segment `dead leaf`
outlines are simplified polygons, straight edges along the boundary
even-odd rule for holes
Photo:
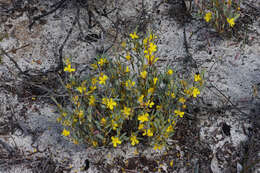
[[[41,60],[36,60],[35,62],[39,65],[43,64],[42,63]]]
[[[252,86],[253,90],[253,97],[257,97],[258,95],[258,86],[256,85],[254,85]]]

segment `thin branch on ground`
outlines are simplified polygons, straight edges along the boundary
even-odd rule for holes
[[[63,73],[63,67],[64,69],[63,64],[63,49],[70,36],[72,32],[74,27],[76,24],[78,17],[76,13],[74,20],[68,33],[67,34],[67,35],[64,41],[59,49],[59,64],[57,68],[57,71],[62,70]]]
[[[14,152],[14,149],[7,143],[6,143],[0,139],[0,145],[4,146],[2,147],[6,149],[7,152],[8,150],[9,156],[12,156]]]
[[[242,114],[248,116],[246,117],[250,117],[250,115],[244,112],[233,103],[225,94],[214,85],[210,82],[210,86],[206,87],[213,92],[211,88],[213,88],[225,98],[233,107],[234,108],[239,112]]]
[[[27,74],[23,71],[22,70],[15,60],[3,49],[1,47],[0,49],[2,53],[0,54],[3,54],[11,60],[9,61],[12,61],[17,69],[18,69],[20,73],[28,76],[28,74]]]
[[[33,17],[32,21],[33,20],[30,24],[29,27],[30,31],[32,27],[35,23],[37,21],[44,17],[45,17],[53,13],[58,10],[58,9],[62,7],[62,5],[68,0],[62,0],[58,2],[59,3],[54,4],[54,8],[55,7],[52,11],[51,9],[50,11],[38,16]]]

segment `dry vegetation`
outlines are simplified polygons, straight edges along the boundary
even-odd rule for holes
[[[54,60],[57,64],[46,70],[26,69],[21,66],[14,57],[15,53],[27,47],[27,45],[18,46],[8,50],[0,46],[0,59],[1,67],[6,65],[9,75],[0,75],[0,88],[2,93],[7,93],[11,96],[17,96],[21,104],[31,105],[36,98],[38,103],[44,102],[50,104],[55,104],[51,98],[55,98],[58,104],[65,106],[69,104],[68,100],[69,96],[66,89],[61,85],[60,81],[66,81],[69,77],[68,73],[64,72],[64,66],[65,58],[64,51],[73,32],[78,32],[78,41],[83,43],[92,44],[100,43],[95,49],[96,54],[107,54],[114,55],[115,51],[122,52],[121,44],[134,30],[143,37],[151,28],[156,17],[160,12],[160,7],[164,5],[168,7],[167,17],[174,20],[183,31],[183,45],[186,56],[178,63],[182,65],[180,72],[185,73],[198,70],[200,65],[193,57],[189,50],[191,46],[188,42],[185,26],[191,21],[200,21],[203,25],[193,34],[210,27],[208,23],[192,15],[196,6],[193,1],[192,8],[188,7],[189,2],[181,0],[172,0],[155,2],[152,5],[139,0],[134,8],[135,16],[122,15],[120,3],[116,0],[70,0],[50,1],[30,0],[32,1],[18,0],[6,1],[0,0],[0,25],[4,24],[9,18],[15,19],[25,14],[28,18],[28,31],[34,30],[39,25],[43,25],[49,21],[49,15],[61,19],[68,9],[74,11],[69,29],[57,48]],[[138,146],[139,153],[134,157],[126,159],[119,157],[114,158],[110,164],[106,163],[104,157],[97,161],[89,161],[101,172],[110,172],[114,170],[121,172],[178,172],[185,166],[187,172],[202,173],[211,172],[210,161],[213,156],[209,145],[200,139],[200,128],[198,124],[202,115],[213,116],[212,123],[215,117],[223,117],[229,112],[234,112],[247,118],[252,124],[248,133],[249,138],[241,147],[240,152],[235,151],[232,156],[228,158],[229,172],[236,172],[238,160],[243,165],[241,173],[254,172],[259,161],[258,153],[260,148],[259,123],[259,111],[257,107],[249,113],[242,110],[224,93],[209,82],[206,88],[215,92],[226,100],[226,106],[215,107],[204,102],[203,98],[199,98],[196,104],[191,104],[183,119],[176,124],[174,134],[171,138],[175,146],[179,145],[179,150],[170,150],[148,159],[141,151],[147,146],[143,145]],[[31,130],[21,118],[26,118],[26,107],[20,112],[15,112],[15,108],[22,105],[9,103],[11,105],[0,105],[0,171],[10,169],[14,166],[24,165],[35,173],[62,172],[67,172],[71,170],[69,160],[62,163],[54,160],[54,157],[48,148],[40,149],[32,143],[31,145],[36,152],[26,153],[14,143],[7,143],[5,138],[10,138],[14,135],[32,136],[36,141],[41,132]],[[227,36],[214,31],[210,33],[211,37],[226,39],[234,38],[245,45],[251,43],[248,37],[249,27],[260,15],[260,7],[255,7],[247,1],[240,10],[241,14],[235,25],[229,28]],[[76,64],[78,76],[89,72],[94,59],[89,59],[83,64]],[[12,36],[7,34],[10,26],[6,24],[0,35],[0,42]],[[229,125],[222,124],[221,128],[227,137],[231,134]],[[13,65],[13,69],[8,66],[9,64],[3,61],[4,56]],[[225,146],[228,151],[236,150],[231,146]],[[165,59],[159,59],[158,64],[164,64]],[[88,169],[88,162],[82,170]],[[165,169],[162,165],[170,165]],[[223,28],[216,28],[222,32]],[[39,60],[36,64],[41,65]]]

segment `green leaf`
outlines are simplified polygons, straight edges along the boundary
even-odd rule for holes
[[[95,135],[95,136],[100,139],[103,140],[104,138],[102,135],[98,134]]]
[[[87,116],[88,121],[91,122],[92,122],[92,116],[93,115],[89,114]]]
[[[235,22],[240,16],[240,14],[236,14],[234,18]]]
[[[98,129],[98,130],[102,130],[101,126],[100,125],[99,121],[95,121],[97,120],[94,121]]]
[[[51,95],[51,99],[56,103],[54,104],[59,105],[56,99],[52,96]]]

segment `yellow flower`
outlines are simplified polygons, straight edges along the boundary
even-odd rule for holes
[[[195,74],[194,79],[195,82],[197,82],[202,80],[200,74]]]
[[[149,120],[148,119],[149,114],[147,113],[143,114],[138,116],[138,120],[142,123]]]
[[[163,132],[163,137],[165,138],[169,138],[169,133],[165,132],[164,134]]]
[[[93,92],[96,88],[96,86],[90,86],[90,91],[88,92]]]
[[[106,105],[107,105],[109,99],[105,98],[102,98],[102,103]]]
[[[171,160],[170,165],[172,168],[173,166],[173,160]]]
[[[136,33],[136,32],[132,33],[131,32],[130,37],[133,39],[138,39],[139,37]]]
[[[70,60],[71,59],[67,58],[65,63],[66,65],[70,64]]]
[[[91,66],[95,71],[98,67],[97,64],[91,64]]]
[[[81,87],[77,87],[77,89],[82,95],[83,91],[86,91],[86,87],[84,86],[79,86]]]
[[[147,135],[147,130],[144,130],[142,134],[143,136]]]
[[[158,78],[156,77],[154,78],[153,79],[154,84],[155,86],[158,80]]]
[[[106,82],[107,78],[108,80],[108,76],[104,75],[103,75],[99,77],[99,81],[100,79],[99,84],[102,84],[100,85],[104,84],[105,86]]]
[[[180,82],[184,88],[187,86],[187,82],[185,80],[181,80]]]
[[[68,83],[67,85],[66,83],[66,88],[69,89],[73,88],[72,87],[72,85]]]
[[[161,150],[162,149],[162,145],[155,144],[153,148],[155,150]]]
[[[172,91],[171,96],[172,98],[176,98],[174,91],[173,93]]]
[[[140,125],[139,123],[138,130],[142,130],[144,128],[144,124],[141,123]]]
[[[113,119],[112,121],[112,126],[113,130],[117,130],[115,129],[119,126],[118,125]]]
[[[184,112],[182,112],[179,110],[175,110],[174,112],[176,115],[181,117],[182,118],[184,114]]]
[[[149,41],[151,41],[157,38],[157,36],[153,34],[150,34],[149,39]]]
[[[193,86],[192,94],[194,98],[198,97],[196,96],[200,94],[200,92],[198,88],[194,87]]]
[[[75,86],[76,84],[75,80],[74,79],[71,83],[72,86]]]
[[[149,99],[148,101],[145,105],[149,107],[150,108],[152,108],[154,104],[153,100],[152,103]]]
[[[125,84],[127,88],[128,87],[130,88],[133,87],[135,84],[135,82],[130,80],[127,80]]]
[[[166,131],[168,133],[173,132],[173,128],[171,124],[170,127],[169,125]]]
[[[75,139],[73,139],[73,143],[77,145],[78,144],[80,143]]]
[[[77,89],[80,93],[81,95],[83,91],[83,88],[82,87],[78,87]]]
[[[122,47],[125,48],[126,48],[126,42],[124,40],[121,44]]]
[[[78,122],[78,121],[75,117],[73,120],[75,123]]]
[[[204,17],[205,21],[208,22],[210,21],[212,17],[212,13],[211,12],[207,12]]]
[[[134,150],[134,154],[136,157],[139,153],[137,149]]]
[[[152,93],[150,94],[154,93],[154,88],[149,88],[148,91],[148,93]]]
[[[124,105],[124,109],[120,111],[127,117],[128,119],[128,117],[131,113],[131,108],[129,108],[125,106]]]
[[[153,136],[153,133],[151,129],[148,129],[147,132],[147,136]]]
[[[145,54],[145,58],[148,60],[148,64],[151,65],[157,62],[159,58],[155,58],[155,57],[156,56],[152,55],[147,54],[146,56]]]
[[[143,44],[145,47],[146,48],[148,40],[148,38],[144,38],[143,40]]]
[[[161,105],[157,105],[156,108],[157,110],[161,110],[162,108],[162,106]]]
[[[95,98],[92,94],[89,99],[89,105],[94,106],[95,104]]]
[[[127,66],[125,71],[126,73],[130,72],[129,67],[130,66]]]
[[[147,71],[143,71],[141,72],[141,76],[144,80],[145,79],[147,75]]]
[[[135,135],[131,135],[130,139],[131,141],[131,145],[133,145],[133,146],[139,143],[139,142]]]
[[[60,123],[62,119],[62,117],[59,117],[56,119],[58,123]]]
[[[75,69],[71,68],[71,64],[67,64],[67,67],[64,68],[65,73],[66,71],[70,73],[75,71]]]
[[[63,125],[66,126],[70,126],[71,124],[72,123],[68,120],[64,120]]]
[[[167,73],[168,75],[172,75],[173,74],[173,70],[171,69],[169,69]]]
[[[114,136],[111,137],[112,141],[114,147],[117,147],[117,144],[121,144],[121,142],[118,137],[112,137]]]
[[[66,137],[70,135],[70,131],[68,131],[65,129],[63,129],[62,135]]]
[[[142,95],[138,98],[138,102],[141,104],[143,104],[143,101],[144,95]]]
[[[191,94],[192,90],[191,92],[192,88],[188,89],[184,89],[184,93],[186,93],[186,95],[191,96],[192,92]]]
[[[157,51],[157,47],[152,41],[149,45],[149,49],[148,49],[150,54]]]
[[[93,141],[92,144],[95,148],[98,144],[96,141]]]
[[[66,111],[65,113],[64,111],[62,114],[63,117],[66,117],[67,115]]]
[[[72,100],[74,103],[75,104],[77,104],[77,102],[79,99],[78,95],[77,95],[73,97]]]
[[[232,0],[228,0],[227,4],[230,6],[231,6],[232,2]]]
[[[104,125],[105,125],[107,121],[106,120],[104,117],[101,119],[101,124]]]
[[[230,27],[233,27],[235,24],[234,18],[227,18],[227,21]]]
[[[84,114],[83,110],[80,110],[78,115],[81,120],[84,116]]]
[[[118,105],[117,104],[112,98],[108,99],[107,100],[107,105],[106,103],[107,107],[108,108],[111,110],[115,109],[114,108],[114,106]]]
[[[183,105],[186,101],[186,99],[182,97],[179,99],[180,104],[181,102]]]
[[[95,85],[97,82],[97,78],[95,77],[94,76],[91,80],[92,85]]]
[[[107,64],[107,60],[105,58],[101,58],[98,62],[98,64],[102,67],[106,62]]]
[[[133,87],[135,84],[135,82],[133,80],[131,84]]]
[[[128,51],[125,58],[129,61],[130,61],[131,57]]]

